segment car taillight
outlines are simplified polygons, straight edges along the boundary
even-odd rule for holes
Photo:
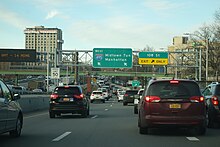
[[[94,96],[94,94],[91,95]]]
[[[200,102],[204,102],[204,97],[202,96],[192,96],[191,98],[190,96],[190,101],[193,102],[198,102],[196,103]]]
[[[171,79],[170,84],[178,84],[180,82],[177,80],[172,80]]]
[[[124,94],[124,96],[128,96],[128,94]]]
[[[83,94],[79,94],[81,95],[74,95],[75,98],[80,99],[84,98]]]
[[[53,99],[57,99],[58,97],[58,95],[56,94],[51,94],[50,98]]]
[[[149,103],[154,102],[160,102],[161,98],[160,100],[160,97],[156,96],[146,96],[145,99],[145,101]]]
[[[215,96],[214,95],[211,99],[212,102],[214,106],[218,106],[219,102],[217,97]]]

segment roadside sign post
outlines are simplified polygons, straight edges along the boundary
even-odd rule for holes
[[[130,48],[94,48],[93,51],[93,67],[96,68],[132,68],[132,49]]]
[[[51,68],[51,79],[59,79],[60,77],[60,68]]]

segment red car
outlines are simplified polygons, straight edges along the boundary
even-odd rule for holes
[[[198,85],[195,81],[189,80],[152,80],[145,89],[139,104],[138,114],[139,114],[138,120],[139,132],[141,134],[147,134],[149,128],[158,127],[174,127],[172,126],[183,128],[189,128],[193,130],[202,135],[206,133],[206,109],[205,100],[201,93]]]

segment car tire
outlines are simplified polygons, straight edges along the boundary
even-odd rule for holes
[[[139,127],[139,133],[142,134],[148,134],[148,128],[146,127]]]
[[[51,111],[49,113],[50,118],[55,118],[55,113]]]
[[[101,101],[104,103],[105,103],[105,100]]]
[[[81,114],[82,118],[86,118],[88,115],[88,109],[81,112]]]
[[[22,118],[20,115],[17,119],[16,123],[16,127],[15,130],[13,130],[9,132],[10,136],[15,137],[19,137],[21,135],[22,125]]]
[[[127,106],[127,103],[125,102],[123,102],[123,106]]]
[[[134,106],[134,114],[138,114],[138,110],[137,106]]]
[[[208,114],[207,118],[208,116],[207,123],[207,127],[210,128],[214,128],[215,123],[213,118],[208,111],[207,116]]]

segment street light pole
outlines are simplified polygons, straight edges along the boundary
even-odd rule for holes
[[[208,60],[209,56],[208,55],[209,45],[209,41],[210,40],[206,39],[206,83],[208,80]]]

